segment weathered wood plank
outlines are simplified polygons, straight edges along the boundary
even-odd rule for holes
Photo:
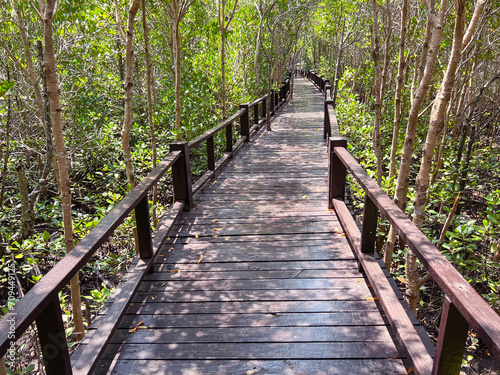
[[[104,362],[98,369],[95,375],[120,375],[127,374],[148,375],[152,374],[169,375],[187,374],[192,375],[223,375],[246,374],[317,374],[340,375],[350,374],[365,375],[381,374],[386,375],[406,375],[407,371],[400,359],[361,359],[356,361],[350,360],[256,360],[245,361],[241,360],[182,360],[171,361],[151,360],[123,360],[118,359],[110,366]]]

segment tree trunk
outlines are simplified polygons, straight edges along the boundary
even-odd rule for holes
[[[146,9],[145,0],[142,0],[142,18],[144,37],[146,67],[147,96],[148,110],[147,109],[150,132],[152,155],[152,164],[153,170],[157,165],[156,132],[152,117],[153,113],[152,84],[152,65],[150,60],[149,43],[149,33],[146,16]],[[156,211],[156,207],[158,199],[157,184],[154,185],[152,192],[152,202],[153,206],[152,215],[152,220],[155,227],[158,223]]]
[[[70,182],[67,163],[66,149],[64,139],[63,132],[59,94],[59,87],[57,82],[56,67],[52,29],[53,22],[57,11],[56,5],[58,1],[52,0],[47,0],[45,7],[40,10],[43,18],[44,58],[44,64],[47,81],[47,88],[52,115],[53,128],[57,155],[57,161],[59,177],[64,231],[64,240],[67,254],[74,248],[74,238],[71,213],[71,203]],[[81,306],[80,287],[78,273],[71,280],[70,284],[73,316],[76,336],[79,341],[84,337],[84,330]]]
[[[140,0],[132,0],[129,7],[126,37],[126,55],[125,59],[126,69],[126,73],[124,85],[124,105],[124,119],[122,131],[122,149],[124,156],[124,160],[128,184],[129,184],[129,191],[135,186],[135,176],[131,153],[130,140],[130,136],[132,124],[132,114],[133,82],[133,39],[135,18],[140,4]]]
[[[446,10],[447,0],[441,0],[440,10],[437,17],[433,14],[434,9],[425,1],[427,16],[427,30],[431,30],[431,40],[430,49],[425,66],[424,73],[418,86],[416,94],[413,100],[408,119],[405,139],[401,156],[400,167],[395,189],[394,202],[398,207],[403,208],[406,203],[412,154],[415,142],[418,115],[427,92],[432,76],[441,42],[442,32],[442,24]],[[391,226],[386,245],[386,252],[392,256],[397,233]],[[385,257],[386,264],[391,262],[391,257]]]
[[[375,80],[374,86],[375,106],[375,120],[373,128],[373,145],[377,163],[377,182],[380,187],[381,185],[383,172],[380,129],[381,117],[381,88],[380,65],[379,45],[378,38],[378,4],[377,0],[373,0],[373,23],[374,21],[372,32],[372,57],[374,62]]]
[[[464,32],[465,9],[464,4],[461,0],[455,0],[455,9],[456,17],[452,51],[446,72],[435,100],[431,111],[429,127],[424,147],[420,169],[416,181],[416,196],[414,202],[414,207],[413,222],[420,228],[423,222],[425,215],[425,207],[427,200],[427,194],[432,161],[436,144],[440,136],[443,126],[443,120],[450,97],[455,79],[456,70],[461,57],[462,43]],[[410,307],[415,312],[417,307],[419,291],[416,257],[408,250],[407,255],[406,271],[407,273],[406,293]]]

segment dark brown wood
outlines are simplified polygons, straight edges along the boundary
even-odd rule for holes
[[[432,375],[455,375],[459,373],[462,365],[462,360],[465,349],[466,340],[468,336],[469,325],[467,321],[453,304],[449,298],[445,296],[441,317],[438,341],[436,348],[436,355]]]
[[[242,138],[245,138],[245,141],[248,142],[250,141],[249,120],[249,111],[248,104],[240,104],[240,110],[244,111],[240,118],[240,133]]]
[[[16,305],[15,334],[17,340],[45,308],[52,302],[53,298],[57,298],[58,293],[108,238],[130,213],[167,171],[180,157],[181,153],[177,151],[172,152],[121,201],[87,236],[83,238],[71,252],[71,256],[66,256],[55,265]],[[9,315],[0,320],[0,355],[4,355],[10,343],[9,331],[10,325],[8,319]]]
[[[230,153],[231,152],[233,151],[233,124],[232,122],[228,124],[226,128],[226,152]]]
[[[334,151],[336,147],[347,147],[347,139],[340,137],[330,137],[328,145],[329,164],[328,167],[328,208],[333,210],[332,199],[337,198],[344,200],[345,198],[345,188],[346,168],[343,163],[339,160]]]
[[[267,114],[267,109],[268,95],[263,96],[262,107],[261,117],[265,119]]]
[[[378,213],[379,212],[377,207],[372,201],[368,195],[366,195],[364,204],[363,213],[363,220],[361,234],[361,252],[371,254],[373,254],[375,250],[376,234],[377,229]]]
[[[189,150],[189,146],[188,142],[172,142],[170,145],[170,151],[181,151],[182,156],[172,167],[172,172],[174,192],[174,201],[185,201],[184,209],[190,210],[193,204],[193,196],[192,189],[191,174]]]
[[[270,112],[273,117],[275,113],[275,108],[276,104],[275,99],[275,95],[274,89],[271,89],[270,94]]]
[[[136,223],[138,239],[139,253],[141,259],[147,259],[153,257],[153,252],[151,230],[149,211],[148,197],[146,196],[138,204],[135,209]]]
[[[44,310],[37,317],[36,322],[45,368],[46,375],[53,375],[72,374],[67,344],[64,324],[62,320],[62,313],[57,295],[56,295]]]
[[[244,113],[244,109],[241,109],[213,128],[194,139],[188,142],[189,146],[189,149],[196,148],[198,147],[205,141],[209,138],[214,136],[223,129],[224,129],[231,123],[239,119]]]
[[[329,106],[333,106],[333,100],[325,100],[324,103],[324,132],[323,130],[324,135],[324,139],[327,139],[332,136],[330,119],[329,114]]]
[[[337,213],[348,235],[359,260],[361,268],[364,270],[378,298],[391,325],[394,329],[399,343],[408,355],[408,360],[411,364],[415,374],[431,374],[433,364],[433,360],[415,329],[411,321],[394,292],[373,254],[363,253],[361,250],[361,234],[347,208],[344,202],[338,199],[334,199],[333,202]]]
[[[259,103],[256,103],[253,107],[254,111],[253,112],[254,116],[253,117],[253,123],[255,124],[259,124]]]
[[[387,218],[408,247],[409,246],[431,275],[433,279],[449,297],[460,312],[489,348],[496,356],[500,356],[500,317],[447,260],[441,253],[413,223],[407,217],[367,174],[355,159],[343,148],[335,148],[335,152],[343,163],[350,171],[363,188],[366,193],[379,209],[382,215]]]
[[[215,170],[215,152],[214,141],[214,137],[212,136],[207,139],[207,164],[208,170]]]
[[[97,364],[97,360],[100,358],[116,329],[129,304],[132,300],[135,292],[146,275],[152,267],[154,257],[158,254],[167,234],[175,221],[183,210],[183,202],[176,202],[171,209],[162,219],[159,224],[153,241],[152,256],[148,259],[138,261],[122,280],[110,299],[115,301],[106,312],[106,316],[99,321],[93,337],[81,350],[79,347],[78,359],[73,362],[73,375],[82,375],[91,373]]]

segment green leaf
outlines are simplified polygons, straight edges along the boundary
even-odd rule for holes
[[[50,238],[50,233],[48,231],[44,231],[43,234],[43,238],[45,242],[48,242]]]

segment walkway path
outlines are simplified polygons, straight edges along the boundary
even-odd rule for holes
[[[148,275],[119,326],[96,372],[114,374],[359,374],[407,374],[383,318],[362,275],[335,214],[327,210],[327,158],[322,126],[323,104],[321,95],[307,80],[296,79],[294,101],[282,108],[272,122],[273,132],[260,131],[215,180],[198,195],[194,209],[185,213],[161,251],[155,265],[155,273]],[[128,332],[141,321],[146,328]]]

